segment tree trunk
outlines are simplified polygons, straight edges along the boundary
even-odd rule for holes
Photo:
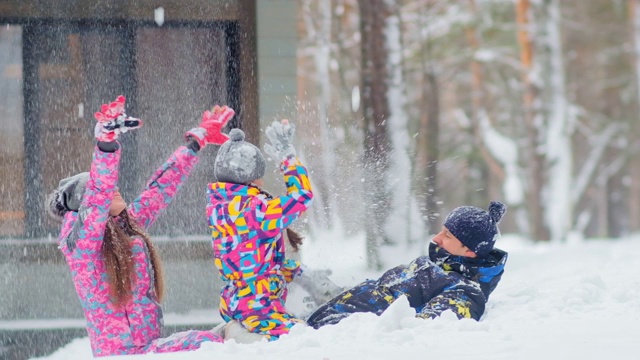
[[[438,78],[436,73],[431,65],[430,39],[421,35],[420,61],[422,70],[421,95],[419,105],[421,115],[416,145],[415,178],[417,182],[416,188],[424,197],[424,206],[421,210],[428,234],[434,234],[438,232],[440,221],[439,215],[440,211],[438,196],[437,180],[439,153],[440,119],[440,106]],[[428,21],[425,8],[420,16],[422,27],[426,27]]]
[[[483,172],[487,173],[486,183],[481,185],[490,191],[492,181],[498,183],[504,183],[505,179],[505,168],[507,164],[501,164],[494,156],[485,142],[481,120],[488,122],[483,126],[493,128],[492,122],[486,110],[487,97],[485,95],[485,89],[483,71],[481,63],[473,56],[470,62],[472,103],[471,104],[471,114],[469,117],[472,121],[472,126],[475,144],[477,147],[484,163],[480,166],[488,168]],[[475,53],[480,50],[480,37],[478,34],[477,23],[474,23],[465,29],[466,38],[469,46]],[[478,11],[475,0],[470,0],[469,4],[475,19],[480,19],[481,16]],[[490,197],[489,191],[485,191],[485,197]],[[490,199],[486,198],[482,203],[488,203]],[[476,159],[476,153],[470,155]],[[505,199],[509,197],[508,194],[504,194]],[[520,205],[511,203],[507,205]]]
[[[388,14],[388,10],[384,0],[359,0],[361,43],[361,101],[364,120],[364,160],[365,214],[365,221],[367,248],[367,264],[370,269],[381,269],[382,265],[379,252],[379,245],[385,240],[384,227],[387,221],[389,207],[388,203],[389,195],[386,181],[389,162],[387,153],[390,149],[389,140],[387,132],[386,121],[389,116],[389,108],[387,100],[387,60],[388,56],[385,44],[385,20]]]
[[[388,132],[391,146],[389,170],[388,187],[394,190],[390,197],[390,210],[385,233],[393,236],[388,236],[389,240],[396,244],[410,244],[416,239],[423,239],[425,236],[419,214],[418,206],[411,190],[412,169],[411,158],[411,141],[408,131],[409,116],[406,109],[407,99],[406,81],[404,77],[403,40],[399,5],[396,0],[385,0],[389,13],[386,22],[385,34],[387,54],[388,86],[387,97],[389,105]]]
[[[437,178],[437,174],[439,154],[440,112],[438,79],[433,69],[425,65],[423,71],[424,76],[422,90],[420,134],[418,141],[418,159],[421,160],[420,170],[420,174],[424,176],[425,209],[424,213],[427,229],[429,234],[437,234],[441,220],[439,214],[441,209],[438,205]]]
[[[541,103],[538,99],[539,90],[532,77],[533,65],[533,46],[531,36],[530,22],[531,12],[529,0],[518,0],[516,10],[518,29],[518,42],[520,46],[520,56],[524,88],[523,94],[524,118],[527,136],[528,168],[529,181],[528,196],[529,217],[531,226],[531,237],[536,240],[546,240],[550,237],[544,224],[541,196],[544,182],[544,157],[538,152],[539,142],[539,129],[535,121],[539,111],[535,105]]]
[[[640,231],[640,181],[636,181],[640,179],[640,157],[634,156],[630,161],[629,171],[631,179],[637,179],[631,182],[629,192],[629,196],[627,200],[629,204],[629,230],[632,232]],[[629,14],[631,26],[631,37],[633,41],[633,70],[635,74],[636,83],[637,109],[640,108],[640,0],[629,0]],[[631,128],[637,132],[640,127],[636,125]]]
[[[560,26],[561,19],[560,4],[558,0],[546,0],[544,3],[547,47],[549,51],[548,58],[548,72],[545,77],[549,80],[547,93],[550,98],[544,102],[548,107],[548,120],[545,137],[547,172],[548,177],[545,206],[546,223],[550,231],[551,240],[556,241],[564,240],[572,227],[573,209],[571,194],[573,167],[573,153],[571,141],[573,130],[573,122],[569,119],[568,102],[565,89],[566,75],[564,64]]]

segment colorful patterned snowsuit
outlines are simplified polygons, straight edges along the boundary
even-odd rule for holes
[[[226,284],[221,291],[220,312],[225,321],[238,320],[249,331],[266,335],[271,340],[287,333],[294,324],[300,321],[287,312],[285,305],[288,283],[301,272],[300,264],[285,257],[285,246],[282,232],[310,206],[313,195],[305,167],[295,158],[284,160],[281,166],[287,188],[287,195],[272,198],[260,193],[259,189],[245,185],[219,182],[210,184],[208,189],[209,203],[206,208],[212,235],[215,264]]]
[[[431,242],[429,257],[423,256],[416,259],[408,265],[402,265],[389,270],[376,280],[368,280],[344,292],[320,307],[307,319],[307,323],[315,328],[337,323],[351,314],[359,312],[369,312],[380,315],[401,295],[407,296],[411,307],[415,308],[417,317],[428,318],[436,317],[446,310],[451,310],[460,318],[472,318],[478,321],[484,312],[486,302],[502,276],[508,253],[495,248],[485,257],[472,259],[448,254],[445,250]]]
[[[121,149],[111,153],[101,151],[96,147],[82,203],[78,212],[66,212],[59,238],[59,246],[71,270],[73,281],[87,320],[87,330],[94,356],[103,356],[157,352],[169,352],[198,349],[204,341],[223,342],[219,336],[207,331],[192,331],[175,334],[161,340],[162,312],[155,293],[154,276],[145,242],[139,237],[133,237],[132,249],[135,267],[135,281],[132,298],[128,303],[118,309],[112,304],[101,249],[110,207],[116,187]],[[197,161],[194,151],[182,146],[153,175],[144,190],[127,208],[129,216],[145,229],[149,228],[159,214],[171,201]]]

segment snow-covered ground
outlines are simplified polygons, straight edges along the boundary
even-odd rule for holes
[[[516,237],[506,235],[497,244],[510,253],[505,275],[490,299],[484,317],[478,322],[471,320],[458,320],[451,312],[435,320],[420,320],[413,317],[413,311],[404,298],[398,301],[380,317],[369,314],[356,314],[337,325],[315,330],[303,327],[293,329],[292,333],[277,341],[245,345],[233,342],[209,344],[196,352],[118,357],[116,359],[184,359],[189,360],[234,359],[432,359],[580,359],[640,359],[640,235],[621,240],[590,240],[574,243],[537,245]],[[346,239],[338,234],[323,234],[316,237],[324,240],[305,243],[304,262],[313,267],[327,267],[333,270],[332,280],[341,285],[351,286],[368,276],[377,275],[363,271],[365,260],[363,254],[364,240],[360,238]],[[91,358],[88,338],[75,340],[44,359],[51,360]],[[408,261],[420,254],[417,250],[391,248],[386,255],[389,266]]]

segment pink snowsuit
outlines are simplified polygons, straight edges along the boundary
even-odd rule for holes
[[[132,251],[134,259],[135,275],[131,300],[117,309],[111,302],[104,261],[101,249],[110,207],[116,188],[121,149],[111,153],[102,151],[96,146],[84,196],[78,212],[69,211],[65,214],[59,238],[59,246],[71,270],[73,281],[87,320],[87,330],[94,356],[171,352],[198,349],[203,342],[223,342],[222,338],[210,331],[188,331],[175,334],[167,338],[160,338],[163,324],[162,311],[155,292],[153,271],[145,242],[141,237],[133,237]],[[182,145],[153,175],[144,190],[127,208],[130,217],[146,230],[152,225],[158,215],[171,201],[197,161],[196,153]]]

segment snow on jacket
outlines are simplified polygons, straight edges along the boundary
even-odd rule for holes
[[[295,157],[283,161],[281,168],[287,188],[287,195],[272,198],[255,187],[246,185],[220,182],[210,184],[208,190],[209,202],[207,206],[207,214],[212,232],[214,255],[214,262],[226,284],[221,291],[220,313],[227,322],[233,319],[240,321],[250,331],[267,335],[271,339],[287,332],[294,323],[299,321],[285,311],[284,304],[286,297],[286,284],[301,272],[299,263],[286,257],[283,230],[290,225],[310,206],[313,196],[306,169]]]
[[[507,253],[495,248],[486,256],[479,258],[471,258],[452,255],[431,242],[429,256],[420,256],[407,265],[400,265],[389,270],[376,280],[368,280],[344,292],[320,307],[307,320],[308,324],[316,328],[330,324],[334,324],[354,313],[361,312],[370,312],[379,315],[400,296],[405,295],[416,312],[416,317],[431,318],[439,316],[445,311],[450,310],[460,318],[472,318],[478,321],[484,312],[487,300],[501,278],[507,258]]]
[[[116,188],[121,151],[103,152],[96,147],[82,203],[78,212],[69,211],[65,214],[59,238],[59,246],[71,270],[73,281],[87,321],[87,329],[94,356],[104,356],[153,352],[168,352],[195,349],[204,341],[223,341],[218,335],[204,331],[194,331],[175,334],[168,338],[160,339],[163,322],[162,311],[155,292],[153,271],[145,241],[137,236],[132,237],[132,250],[135,268],[135,282],[131,299],[121,307],[114,306],[110,299],[108,282],[101,250],[110,207]],[[171,201],[197,161],[195,153],[182,145],[153,175],[143,191],[126,209],[130,217],[146,230],[151,226],[159,214]]]

